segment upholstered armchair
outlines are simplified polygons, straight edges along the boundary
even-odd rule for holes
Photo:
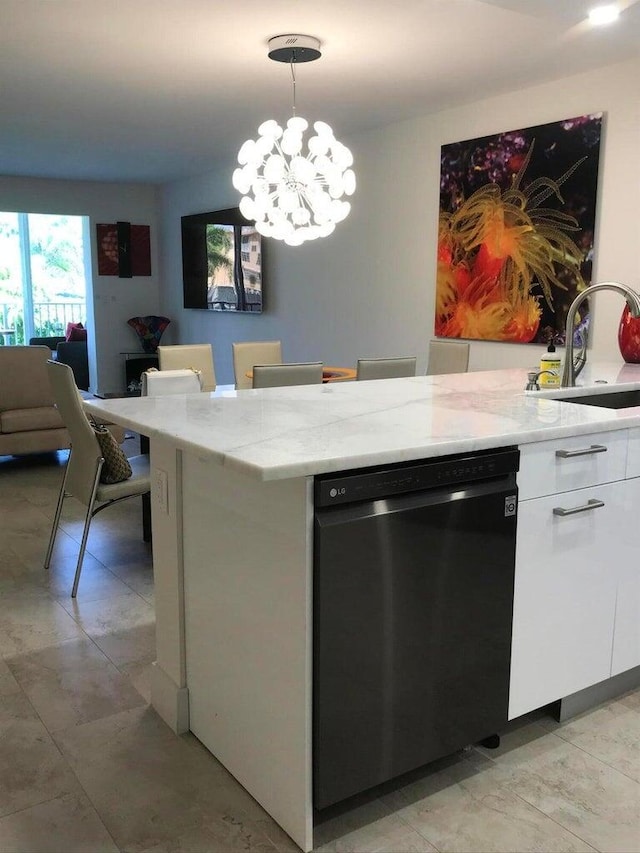
[[[47,346],[51,351],[54,358],[58,343],[63,342],[67,339],[63,336],[53,336],[49,337],[33,337],[29,339],[29,345],[42,346]]]
[[[89,372],[87,342],[79,340],[68,340],[63,336],[53,336],[51,337],[34,337],[29,339],[29,345],[46,346],[52,351],[52,359],[68,365],[72,368],[76,385],[81,390],[89,390]]]

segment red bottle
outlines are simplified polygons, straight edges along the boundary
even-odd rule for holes
[[[625,362],[630,363],[640,363],[640,319],[633,318],[630,313],[628,305],[625,305],[620,321],[618,333],[618,341],[621,354]]]

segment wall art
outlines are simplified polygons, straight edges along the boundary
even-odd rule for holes
[[[150,227],[145,225],[133,225],[128,222],[120,221],[113,224],[97,224],[98,274],[106,276],[117,276],[123,278],[130,278],[134,276],[151,276],[150,237]]]
[[[445,145],[441,149],[440,196],[435,320],[435,336],[521,343],[554,341],[562,345],[567,309],[576,295],[591,284],[602,112]],[[588,299],[582,304],[577,329],[577,339],[589,328]]]

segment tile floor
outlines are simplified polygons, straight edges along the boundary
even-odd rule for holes
[[[176,737],[149,706],[149,668],[154,656],[153,578],[150,549],[140,540],[141,514],[137,499],[106,511],[95,519],[77,601],[69,597],[81,526],[81,509],[69,502],[49,573],[41,568],[65,455],[61,453],[40,457],[0,458],[0,853],[131,851],[138,853],[225,853],[229,851],[294,851],[298,849],[245,791],[191,735]],[[330,851],[611,851],[640,851],[640,690],[600,706],[562,725],[540,711],[509,726],[499,750],[469,749],[353,801],[349,810],[338,808],[316,827],[317,850]],[[134,450],[135,439],[124,444]]]

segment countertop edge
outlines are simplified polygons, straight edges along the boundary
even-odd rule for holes
[[[591,408],[591,418],[597,410],[602,412],[602,418],[568,425],[551,425],[539,424],[534,427],[497,434],[447,439],[435,439],[429,442],[368,452],[342,454],[338,456],[273,464],[260,464],[243,458],[239,449],[226,451],[200,445],[172,432],[151,427],[130,416],[114,413],[111,407],[96,399],[84,402],[87,411],[111,418],[120,425],[153,438],[157,438],[172,442],[178,449],[194,454],[203,461],[211,460],[243,475],[262,481],[271,481],[319,475],[344,470],[370,467],[488,449],[504,446],[518,446],[536,442],[600,432],[618,431],[640,426],[640,407],[623,414],[606,409],[598,410]],[[559,402],[548,397],[546,399],[555,406],[570,406],[574,409],[575,404]]]

